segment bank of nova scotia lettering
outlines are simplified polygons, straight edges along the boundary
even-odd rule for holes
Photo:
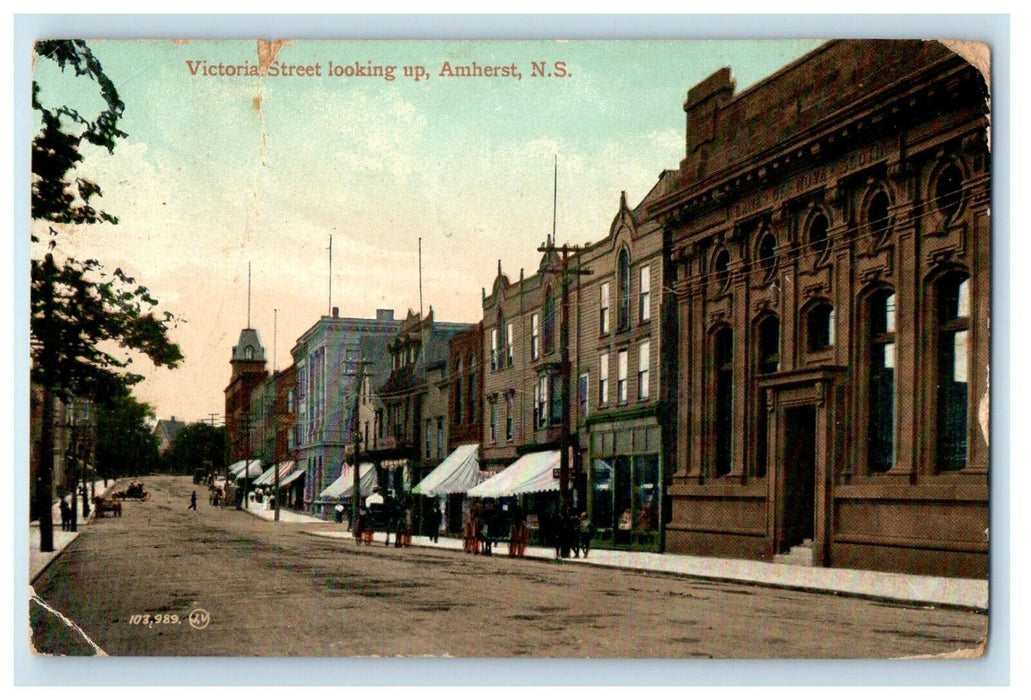
[[[482,77],[496,77],[522,79],[522,73],[514,62],[508,65],[483,65],[476,61],[466,64],[453,64],[446,60],[442,65],[438,74],[441,77],[471,77],[475,78]]]

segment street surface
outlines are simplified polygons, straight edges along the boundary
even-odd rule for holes
[[[373,547],[304,533],[343,527],[335,524],[271,522],[231,509],[210,507],[205,488],[194,486],[188,477],[151,476],[143,479],[151,501],[125,501],[123,517],[94,520],[33,585],[37,596],[80,628],[102,651],[111,656],[363,656],[554,657],[878,658],[947,653],[978,646],[987,636],[987,615],[975,612],[911,606],[838,596],[542,561],[477,556],[442,550],[384,547],[381,534]],[[55,614],[34,602],[29,604],[34,647],[39,653],[91,654],[95,651]],[[198,511],[188,510],[190,493],[198,490]]]

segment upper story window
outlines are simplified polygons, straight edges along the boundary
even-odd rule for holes
[[[609,375],[609,354],[606,350],[599,355],[599,406],[607,406],[609,398],[608,393],[609,385],[608,381]]]
[[[870,235],[872,235],[875,241],[880,242],[884,240],[888,232],[890,223],[890,201],[886,192],[880,190],[871,198],[867,210],[867,218]]]
[[[600,332],[602,335],[610,333],[610,282],[603,282],[600,287]]]
[[[733,343],[733,333],[729,327],[725,327],[714,333],[713,342],[715,403],[712,408],[713,414],[712,419],[715,431],[714,460],[715,474],[720,477],[729,474],[732,466],[733,442],[733,386],[734,382]]]
[[[539,314],[535,313],[531,315],[531,360],[537,360],[540,355],[540,323]]]
[[[514,437],[514,399],[513,394],[509,393],[505,395],[506,401],[506,441],[512,441]]]
[[[649,399],[650,387],[650,341],[646,340],[639,345],[638,378],[638,399],[643,401]]]
[[[544,350],[545,354],[553,353],[555,342],[555,306],[554,297],[550,288],[548,288],[545,293],[543,308],[544,322],[543,334],[544,340]]]
[[[253,346],[247,345],[244,349],[244,358],[248,360],[254,359],[255,351]]]
[[[763,319],[758,325],[758,370],[760,374],[776,373],[779,368],[780,327],[778,317],[770,315]]]
[[[491,370],[495,372],[498,368],[498,349],[499,341],[497,328],[492,328],[491,331]]]
[[[811,249],[815,255],[817,260],[822,259],[828,250],[829,244],[828,238],[829,222],[826,216],[819,212],[812,220],[809,227],[808,236],[808,241]]]
[[[947,220],[953,219],[959,211],[962,199],[962,192],[963,180],[961,170],[954,164],[950,163],[942,171],[936,180],[934,189],[935,207]]]
[[[617,380],[617,400],[619,404],[626,404],[628,400],[628,350],[624,349],[618,351]]]
[[[833,306],[825,302],[816,305],[808,312],[806,320],[807,347],[809,352],[817,352],[825,350],[835,345],[835,314]]]
[[[619,251],[617,267],[618,297],[617,326],[618,330],[626,330],[629,326],[630,294],[630,258],[629,253],[625,247]]]
[[[727,250],[721,248],[714,257],[713,262],[713,278],[717,289],[721,291],[725,290],[729,283],[729,267],[730,257]]]
[[[511,322],[507,324],[506,343],[505,347],[506,349],[506,353],[507,367],[513,367],[515,337],[513,324]]]
[[[651,312],[650,289],[650,266],[646,265],[640,268],[639,273],[639,321],[643,323],[650,320]]]
[[[774,273],[776,266],[776,240],[771,232],[766,231],[761,235],[757,253],[758,263],[759,267],[762,271],[764,278],[769,278]]]
[[[578,387],[577,394],[580,417],[585,417],[589,415],[589,394],[590,390],[589,373],[584,373],[579,376],[578,381]]]

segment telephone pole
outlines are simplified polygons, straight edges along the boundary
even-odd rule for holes
[[[570,422],[571,415],[570,408],[569,309],[569,278],[593,274],[593,271],[582,267],[570,268],[571,257],[582,251],[583,247],[567,245],[556,246],[552,237],[547,242],[539,247],[538,251],[549,255],[560,254],[559,268],[551,267],[547,270],[560,276],[561,300],[560,333],[560,372],[562,383],[562,423],[559,441],[560,447],[560,513],[564,515],[570,504],[570,476],[569,451],[573,443]]]

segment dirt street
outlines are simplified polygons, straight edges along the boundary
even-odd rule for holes
[[[538,561],[476,556],[421,548],[359,547],[351,540],[332,540],[304,533],[340,525],[273,523],[239,511],[208,506],[207,491],[180,477],[145,477],[151,501],[126,501],[122,517],[94,520],[34,585],[38,596],[75,623],[108,655],[300,656],[415,655],[474,657],[809,657],[862,658],[938,654],[977,646],[987,635],[987,616],[971,612],[923,608],[834,596]],[[54,615],[31,603],[33,642],[40,653],[92,654]],[[198,511],[189,510],[190,492],[198,490]]]

